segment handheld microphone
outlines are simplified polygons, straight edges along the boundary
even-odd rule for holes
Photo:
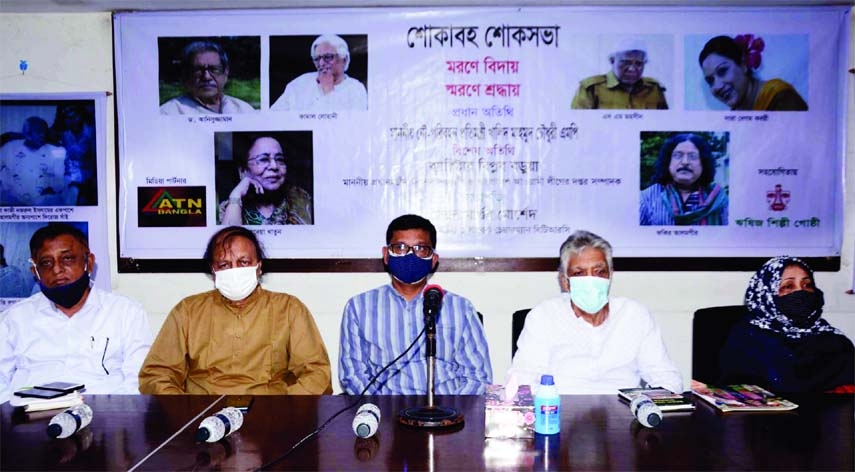
[[[444,295],[444,290],[438,285],[434,284],[426,287],[423,293],[423,308],[425,317],[432,316],[436,316],[439,312],[441,308]]]
[[[239,429],[243,423],[243,413],[238,409],[234,407],[226,407],[214,415],[208,417],[202,421],[197,431],[196,438],[196,442],[207,442],[212,443],[217,441]]]
[[[93,410],[87,405],[81,402],[81,404],[71,407],[56,415],[51,419],[47,431],[48,436],[52,438],[66,438],[76,433],[89,425],[93,416]]]
[[[650,428],[656,427],[661,423],[663,416],[660,408],[647,395],[639,394],[633,398],[630,404],[630,409],[632,413],[643,426]]]
[[[379,407],[377,405],[370,403],[365,403],[358,409],[352,423],[352,427],[355,434],[361,438],[367,438],[371,437],[377,432],[381,415]]]

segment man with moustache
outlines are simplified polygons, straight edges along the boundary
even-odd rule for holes
[[[582,80],[571,104],[572,109],[669,109],[665,97],[665,89],[657,80],[642,76],[647,59],[646,45],[641,39],[629,38],[620,41],[609,58],[611,70],[605,74],[596,75]]]
[[[203,258],[214,279],[215,289],[185,298],[172,309],[153,344],[139,375],[140,392],[147,394],[213,394],[262,395],[303,394],[318,395],[332,393],[330,366],[325,346],[310,312],[300,300],[290,294],[268,291],[259,284],[264,258],[263,248],[253,232],[240,226],[231,226],[216,232],[209,241]]]
[[[210,41],[196,41],[186,45],[182,52],[182,78],[186,90],[185,94],[167,101],[160,108],[160,113],[168,115],[196,115],[229,114],[252,112],[256,111],[250,104],[237,98],[224,94],[224,89],[228,80],[229,72],[229,59],[224,49],[217,43]]]
[[[146,313],[140,304],[125,297],[104,291],[90,284],[90,274],[95,266],[95,256],[90,251],[87,236],[74,226],[58,223],[46,225],[35,232],[30,241],[32,272],[38,281],[41,291],[19,302],[8,309],[0,327],[0,403],[7,401],[15,390],[56,381],[85,384],[87,394],[138,394],[137,374],[151,343],[150,329]]]
[[[366,394],[424,395],[427,391],[426,360],[424,342],[419,343],[403,358],[397,361],[369,387],[369,381],[413,343],[424,328],[423,291],[430,275],[437,267],[439,256],[436,252],[436,229],[430,221],[417,215],[407,214],[395,218],[386,229],[386,245],[381,250],[384,262],[391,276],[391,283],[353,297],[346,304],[341,323],[339,377],[342,388],[346,394],[357,395],[367,388]],[[439,395],[482,394],[492,381],[492,371],[487,343],[476,311],[470,300],[446,291],[436,323],[435,393]]]
[[[660,149],[651,185],[641,192],[640,201],[640,225],[728,225],[728,200],[727,191],[714,181],[716,164],[709,145],[703,137],[692,133],[681,133],[668,138]]]

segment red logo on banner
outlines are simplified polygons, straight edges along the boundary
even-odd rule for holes
[[[769,207],[772,211],[781,211],[785,210],[790,201],[791,194],[789,190],[783,190],[781,184],[776,184],[774,190],[767,191],[766,197]]]

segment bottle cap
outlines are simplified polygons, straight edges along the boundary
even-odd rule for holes
[[[199,428],[197,431],[196,436],[195,438],[197,442],[205,442],[210,436],[210,432],[208,428]]]
[[[553,375],[542,375],[540,384],[543,385],[554,385]]]
[[[661,421],[661,416],[654,413],[650,413],[647,418],[647,422],[649,423],[650,427],[656,427]]]
[[[61,424],[53,423],[48,426],[47,431],[48,436],[52,438],[57,438],[62,432],[62,428]]]
[[[364,423],[360,423],[356,428],[356,433],[360,438],[364,438],[368,437],[371,431],[371,430],[370,426]]]

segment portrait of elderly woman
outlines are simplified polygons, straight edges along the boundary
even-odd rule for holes
[[[721,384],[751,383],[776,392],[819,392],[832,391],[855,392],[855,352],[852,341],[822,318],[824,295],[816,284],[813,272],[805,262],[795,257],[781,256],[770,259],[752,276],[745,294],[746,317],[734,325],[720,354]]]
[[[720,161],[723,169],[727,161],[726,146],[729,135],[722,132],[720,137],[708,132],[706,137],[696,133],[678,133],[670,136],[662,142],[662,138],[670,133],[642,132],[642,182],[645,182],[645,167],[658,145],[658,155],[653,165],[648,187],[643,189],[640,196],[640,225],[728,225],[728,190],[716,181],[716,169]],[[714,155],[710,141],[714,141],[718,151]]]
[[[808,105],[793,85],[779,78],[762,79],[758,74],[764,64],[763,57],[767,46],[763,38],[747,34],[733,37],[727,36],[717,36],[707,41],[697,59],[710,93],[719,101],[725,104],[732,110],[781,111],[808,111]],[[781,50],[782,55],[789,55],[789,51]]]
[[[612,247],[605,239],[591,232],[580,230],[571,234],[561,246],[559,252],[560,263],[558,278],[561,293],[538,304],[529,312],[519,339],[506,384],[536,384],[542,374],[553,374],[557,390],[562,394],[613,394],[620,388],[647,386],[663,387],[673,392],[682,392],[682,377],[669,356],[656,321],[649,311],[639,302],[610,294],[613,270]]]
[[[271,97],[278,97],[269,108],[274,111],[299,110],[334,111],[343,110],[367,110],[367,91],[363,82],[367,76],[367,36],[349,37],[353,45],[340,36],[332,34],[325,34],[314,38],[306,52],[300,37],[271,37],[271,57],[270,62],[271,84],[275,84],[283,79],[288,80],[283,92],[271,90]],[[310,73],[301,68],[297,77],[286,73],[294,67],[303,65],[311,67]],[[300,53],[298,57],[290,58],[294,50]],[[278,72],[279,68],[285,68],[285,74]]]
[[[218,206],[218,225],[288,225],[292,224],[313,225],[313,201],[311,191],[311,161],[299,155],[301,150],[310,153],[311,133],[307,132],[275,132],[271,133],[216,133],[218,160],[218,188],[221,196],[227,195]],[[233,177],[224,179],[228,184],[221,183],[226,164],[232,164]],[[233,156],[233,163],[221,162],[224,156]],[[308,184],[310,190],[305,189],[301,184]],[[290,147],[287,139],[295,141]],[[295,173],[288,167],[293,165]]]

